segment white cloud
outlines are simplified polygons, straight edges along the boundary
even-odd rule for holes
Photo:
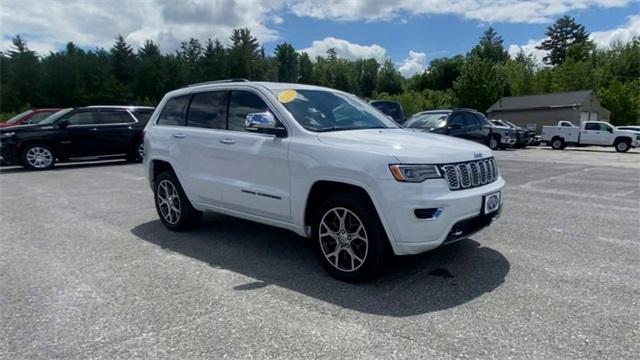
[[[319,56],[326,56],[326,52],[331,48],[335,49],[338,57],[350,59],[373,58],[382,61],[386,56],[386,49],[376,44],[368,45],[363,45],[355,44],[343,39],[339,39],[332,37],[327,37],[322,40],[315,40],[310,47],[300,50],[307,53],[308,53],[312,60]]]
[[[233,28],[248,27],[261,42],[268,42],[279,38],[277,31],[266,26],[271,12],[281,10],[285,0],[126,0],[122,1],[78,0],[4,0],[1,5],[0,18],[2,25],[2,40],[21,34],[29,41],[29,45],[40,52],[62,47],[66,42],[71,41],[82,47],[111,47],[115,34],[121,34],[135,46],[141,45],[144,40],[150,39],[159,43],[163,51],[171,51],[179,46],[180,41],[193,37],[203,40],[210,37],[226,42]],[[0,44],[5,49],[5,42]]]
[[[292,12],[297,15],[316,18],[347,21],[360,20],[390,20],[405,14],[414,15],[451,14],[465,18],[489,22],[539,23],[552,21],[557,16],[573,11],[593,7],[601,7],[605,8],[625,6],[634,0],[491,0],[378,0],[374,1],[358,0],[291,0],[289,4]]]
[[[596,32],[591,33],[590,38],[599,48],[607,48],[616,42],[623,43],[629,42],[635,37],[640,37],[640,15],[633,15],[628,17],[627,23],[614,29]],[[530,40],[526,43],[528,44],[520,45],[513,44],[509,46],[508,50],[511,57],[514,59],[521,50],[528,55],[533,55],[536,60],[541,64],[545,55],[547,55],[547,51],[536,49],[545,39],[538,39],[536,40]]]
[[[616,42],[623,43],[629,42],[635,37],[640,37],[640,15],[633,15],[628,18],[628,22],[622,26],[611,30],[595,32],[591,33],[591,39],[595,42],[598,47],[605,48]]]
[[[403,61],[398,70],[399,70],[402,75],[407,78],[412,76],[418,73],[424,72],[426,65],[426,54],[421,52],[417,52],[410,50],[407,58],[403,60]]]

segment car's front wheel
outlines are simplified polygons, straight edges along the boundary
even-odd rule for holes
[[[56,157],[55,153],[52,148],[46,145],[42,144],[30,144],[25,147],[22,152],[22,164],[25,168],[33,170],[46,170],[51,168],[55,165]]]
[[[499,136],[495,135],[493,137],[492,135],[489,141],[489,145],[490,149],[495,150],[497,150],[500,146],[500,141]]]
[[[171,230],[176,231],[186,230],[195,227],[201,221],[202,213],[194,208],[188,199],[182,187],[174,173],[167,171],[158,175],[154,181],[154,195],[157,212],[163,224]]]
[[[359,282],[374,278],[382,271],[385,255],[385,246],[388,240],[375,210],[367,199],[349,194],[340,194],[328,198],[320,207],[312,229],[314,242],[322,265],[333,276],[341,280],[351,282]]]
[[[551,147],[555,150],[561,150],[565,148],[566,146],[564,140],[560,138],[554,138],[551,143]]]

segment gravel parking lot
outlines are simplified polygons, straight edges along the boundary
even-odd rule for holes
[[[0,170],[1,259],[0,272],[0,357],[8,359],[39,358],[289,358],[484,358],[633,359],[640,349],[640,150],[624,154],[598,149],[550,150],[546,147],[495,153],[507,183],[503,215],[493,226],[470,239],[417,256],[397,258],[378,281],[359,285],[341,283],[328,276],[320,267],[308,242],[286,231],[214,214],[206,215],[200,229],[189,233],[170,233],[159,223],[141,165],[116,162],[65,165],[48,172],[28,172],[16,167]]]

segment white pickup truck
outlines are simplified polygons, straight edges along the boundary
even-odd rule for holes
[[[640,136],[631,131],[625,130],[620,130],[608,123],[599,121],[588,121],[581,123],[581,126],[576,126],[563,120],[556,126],[544,126],[541,133],[542,141],[551,145],[553,149],[560,150],[565,149],[568,145],[591,146],[614,146],[617,152],[625,152],[632,148],[640,146]]]

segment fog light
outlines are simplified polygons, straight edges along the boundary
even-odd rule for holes
[[[415,216],[419,219],[428,220],[432,220],[436,219],[440,216],[444,209],[440,208],[429,208],[427,209],[415,209],[414,212]]]

